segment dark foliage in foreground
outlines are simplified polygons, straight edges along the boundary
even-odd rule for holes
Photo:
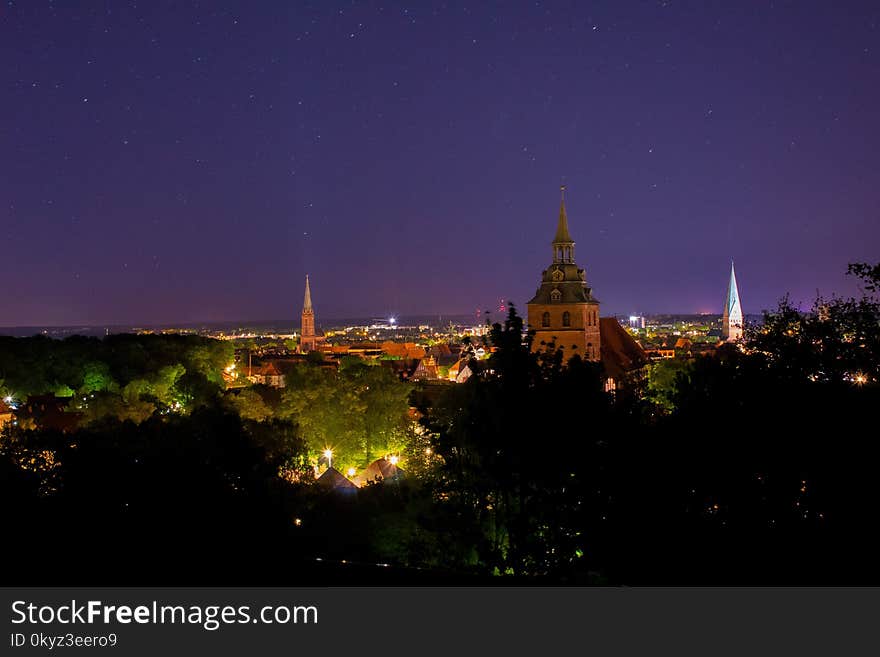
[[[141,424],[112,422],[71,433],[21,432],[5,443],[3,469],[14,473],[14,461],[37,458],[52,451],[51,461],[45,464],[40,491],[35,480],[9,477],[3,479],[3,516],[19,528],[5,541],[6,563],[18,563],[23,582],[51,581],[168,583],[214,573],[222,579],[223,573],[258,566],[261,557],[284,537],[283,508],[280,503],[277,465],[249,434],[237,416],[202,409],[189,416],[162,420],[157,417]]]

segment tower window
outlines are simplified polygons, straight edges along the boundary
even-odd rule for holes
[[[550,325],[550,313],[548,312],[544,312],[542,316],[542,327],[549,327]]]
[[[555,290],[552,290],[550,295],[551,299],[551,301],[555,302],[559,302],[561,299],[561,292],[557,289],[553,289]]]
[[[570,314],[567,310],[563,314],[562,319],[562,323],[564,327],[570,327],[571,323]]]

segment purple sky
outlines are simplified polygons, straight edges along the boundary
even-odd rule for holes
[[[428,4],[298,2],[22,2],[0,5],[0,226],[2,238],[0,324],[142,323],[299,317],[305,272],[309,272],[318,317],[469,312],[495,305],[501,297],[525,304],[550,258],[561,180],[568,184],[568,212],[579,259],[606,313],[721,311],[731,257],[735,258],[745,312],[771,307],[785,291],[804,303],[820,292],[855,292],[842,274],[850,261],[878,261],[880,248],[880,4],[873,2],[609,2]]]

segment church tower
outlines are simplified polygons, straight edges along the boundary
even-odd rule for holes
[[[543,271],[541,283],[535,295],[527,304],[527,320],[529,329],[535,332],[532,350],[537,351],[544,349],[543,344],[555,343],[557,349],[564,349],[564,360],[576,355],[586,360],[597,361],[601,359],[599,303],[592,295],[592,289],[587,286],[585,271],[577,266],[575,259],[575,244],[569,232],[563,187],[557,229],[552,244],[552,261],[550,267]]]
[[[315,350],[316,346],[315,319],[312,305],[308,275],[306,275],[304,299],[301,317],[301,335],[299,348],[300,352],[304,353]]]
[[[743,336],[743,316],[733,262],[732,261],[729,283],[723,311],[722,326],[722,335],[724,339],[731,342],[740,340]]]

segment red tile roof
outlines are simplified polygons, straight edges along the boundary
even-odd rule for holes
[[[613,378],[621,378],[629,372],[639,369],[648,363],[647,355],[642,348],[614,317],[600,318],[600,333],[602,361],[607,375]]]

